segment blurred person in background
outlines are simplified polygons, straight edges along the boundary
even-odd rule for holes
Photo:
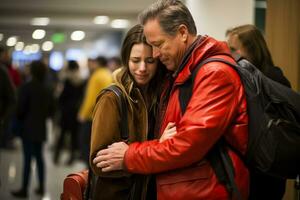
[[[54,157],[53,159],[55,164],[58,164],[61,151],[65,144],[65,140],[68,132],[70,135],[70,156],[67,164],[72,164],[74,160],[76,151],[78,148],[78,126],[79,124],[77,120],[77,115],[80,105],[82,98],[84,86],[84,81],[80,74],[79,66],[76,60],[69,60],[66,69],[63,70],[60,75],[60,78],[63,83],[63,88],[61,93],[58,99],[58,106],[61,113],[60,120],[60,133],[57,141],[55,147]]]
[[[101,90],[109,86],[112,82],[112,75],[110,71],[107,66],[107,61],[105,57],[100,56],[93,60],[89,59],[88,63],[88,67],[90,72],[90,76],[87,83],[83,100],[78,113],[77,118],[80,123],[79,142],[80,149],[81,153],[81,157],[85,162],[87,167],[89,162],[89,151],[91,131],[92,121],[92,114],[96,100],[97,95],[101,92]]]
[[[110,58],[108,61],[108,67],[112,72],[121,67],[121,59],[118,57],[117,56]]]
[[[16,131],[18,127],[17,121],[15,115],[15,109],[11,109],[14,107],[9,107],[10,112],[6,113],[10,115],[6,115],[2,122],[3,126],[2,128],[1,141],[1,148],[10,149],[14,149],[13,139],[15,135],[17,135]],[[21,82],[21,77],[19,71],[12,66],[12,62],[10,53],[9,49],[1,45],[0,46],[0,65],[5,68],[13,85],[16,89],[20,86]]]
[[[22,82],[21,80],[21,76],[18,70],[13,67],[11,58],[10,54],[9,49],[6,48],[2,46],[0,46],[0,63],[6,67],[13,83],[16,88],[20,86]]]
[[[43,152],[43,146],[46,140],[46,119],[51,116],[54,109],[53,102],[53,92],[46,83],[47,67],[42,61],[33,61],[30,66],[31,80],[25,83],[20,87],[18,95],[17,114],[18,119],[22,125],[21,136],[23,151],[23,177],[22,184],[20,189],[10,193],[15,197],[24,198],[28,196],[28,192],[31,170],[31,163],[33,156],[36,161],[38,180],[39,185],[34,192],[39,195],[44,195],[45,191],[45,166]]]
[[[3,131],[5,130],[4,124],[12,113],[16,105],[16,93],[15,88],[8,74],[6,67],[4,66],[0,63],[0,148],[5,148],[7,144],[5,143],[7,142],[6,138],[7,134]]]
[[[265,75],[271,79],[280,83],[288,87],[291,87],[290,83],[286,77],[283,74],[280,68],[275,66],[263,35],[259,29],[256,26],[248,24],[249,25],[243,25],[227,30],[226,35],[228,40],[228,44],[233,54],[238,54],[244,58],[248,60],[253,64]],[[248,199],[255,200],[266,200],[264,199],[280,200],[284,197],[286,181],[285,179],[269,176],[250,169],[250,198]]]
[[[226,33],[228,44],[232,52],[233,53],[237,53],[244,58],[245,58],[253,64],[265,75],[271,79],[280,83],[288,87],[291,87],[291,84],[285,76],[280,68],[274,65],[272,57],[268,48],[267,44],[261,31],[257,27],[253,25],[248,24],[246,25],[238,26],[234,28],[227,30],[227,33]]]

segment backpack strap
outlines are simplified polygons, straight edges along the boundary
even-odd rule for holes
[[[181,109],[182,114],[184,114],[186,110],[186,108],[192,95],[193,86],[194,80],[198,72],[202,66],[210,62],[221,62],[229,65],[233,67],[233,68],[238,67],[238,66],[228,61],[221,58],[209,58],[204,60],[198,64],[197,63],[197,67],[192,71],[192,75],[191,76],[186,82],[179,86],[180,93],[179,98]],[[241,59],[241,57],[236,57],[237,60]]]
[[[121,118],[121,123],[119,124],[121,132],[121,136],[122,140],[128,140],[129,136],[128,120],[127,111],[128,110],[126,100],[121,89],[121,88],[116,85],[112,85],[108,87],[104,90],[111,91],[118,97],[119,101],[118,100],[120,114]]]
[[[235,182],[234,177],[234,170],[232,161],[226,150],[224,149],[224,145],[220,146],[220,144],[217,149],[219,150],[219,154],[221,157],[221,161],[223,165],[224,169],[228,179],[228,183],[225,184],[228,184],[230,186],[229,191],[231,192],[231,196],[234,200],[234,194],[236,197],[236,199],[241,200],[242,200],[242,196]]]
[[[242,200],[241,194],[235,182],[234,177],[234,170],[232,161],[227,152],[224,148],[224,143],[222,138],[220,142],[219,140],[216,145],[211,149],[207,156],[207,158],[211,164],[218,179],[221,183],[225,185],[225,186],[232,198],[235,193],[237,200]],[[197,74],[200,68],[204,65],[210,62],[221,62],[229,65],[234,68],[238,66],[225,60],[220,58],[209,58],[204,60],[198,64],[196,68],[192,71],[192,75],[186,82],[179,86],[179,100],[181,108],[182,116],[185,112],[188,104],[191,98],[193,90],[194,81]]]
[[[186,109],[187,106],[192,95],[193,86],[194,80],[198,72],[203,65],[210,62],[214,62],[210,60],[213,58],[209,58],[201,62],[197,66],[192,72],[191,78],[190,76],[189,79],[181,85],[179,87],[179,99],[182,115],[185,113]]]

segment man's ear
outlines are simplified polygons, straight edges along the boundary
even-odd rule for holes
[[[188,29],[186,25],[182,24],[181,24],[178,29],[178,32],[183,42],[187,42],[188,34]]]

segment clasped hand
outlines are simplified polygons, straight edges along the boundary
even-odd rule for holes
[[[117,142],[108,146],[108,147],[109,148],[98,151],[98,152],[93,160],[93,162],[97,167],[101,168],[102,172],[107,172],[119,170],[123,170],[124,166],[123,164],[124,160],[124,156],[126,152],[129,147],[128,146],[125,142]],[[176,128],[175,123],[171,122],[169,122],[162,135],[159,140],[160,143],[164,142],[164,141],[173,137],[177,132]]]
[[[97,167],[101,168],[102,172],[108,172],[112,171],[121,170],[123,169],[123,160],[125,153],[128,148],[128,145],[124,142],[119,142],[115,143],[111,144],[113,145],[109,145],[107,149],[99,150],[96,156],[93,160],[93,162]]]

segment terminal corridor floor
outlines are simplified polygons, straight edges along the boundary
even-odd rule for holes
[[[79,171],[85,168],[84,162],[78,161],[74,161],[72,165],[67,165],[68,152],[64,151],[62,153],[59,165],[54,165],[52,158],[53,154],[51,150],[51,146],[48,142],[44,147],[45,160],[46,170],[46,191],[43,197],[36,195],[34,191],[37,187],[37,172],[35,168],[35,162],[32,166],[30,181],[30,185],[27,199],[32,200],[59,200],[63,189],[63,181],[66,176],[70,173]],[[19,139],[16,139],[15,149],[9,150],[0,149],[0,200],[11,200],[22,199],[20,198],[15,198],[9,193],[13,190],[17,190],[21,187],[22,177],[22,164],[23,160],[22,149],[21,143]]]

